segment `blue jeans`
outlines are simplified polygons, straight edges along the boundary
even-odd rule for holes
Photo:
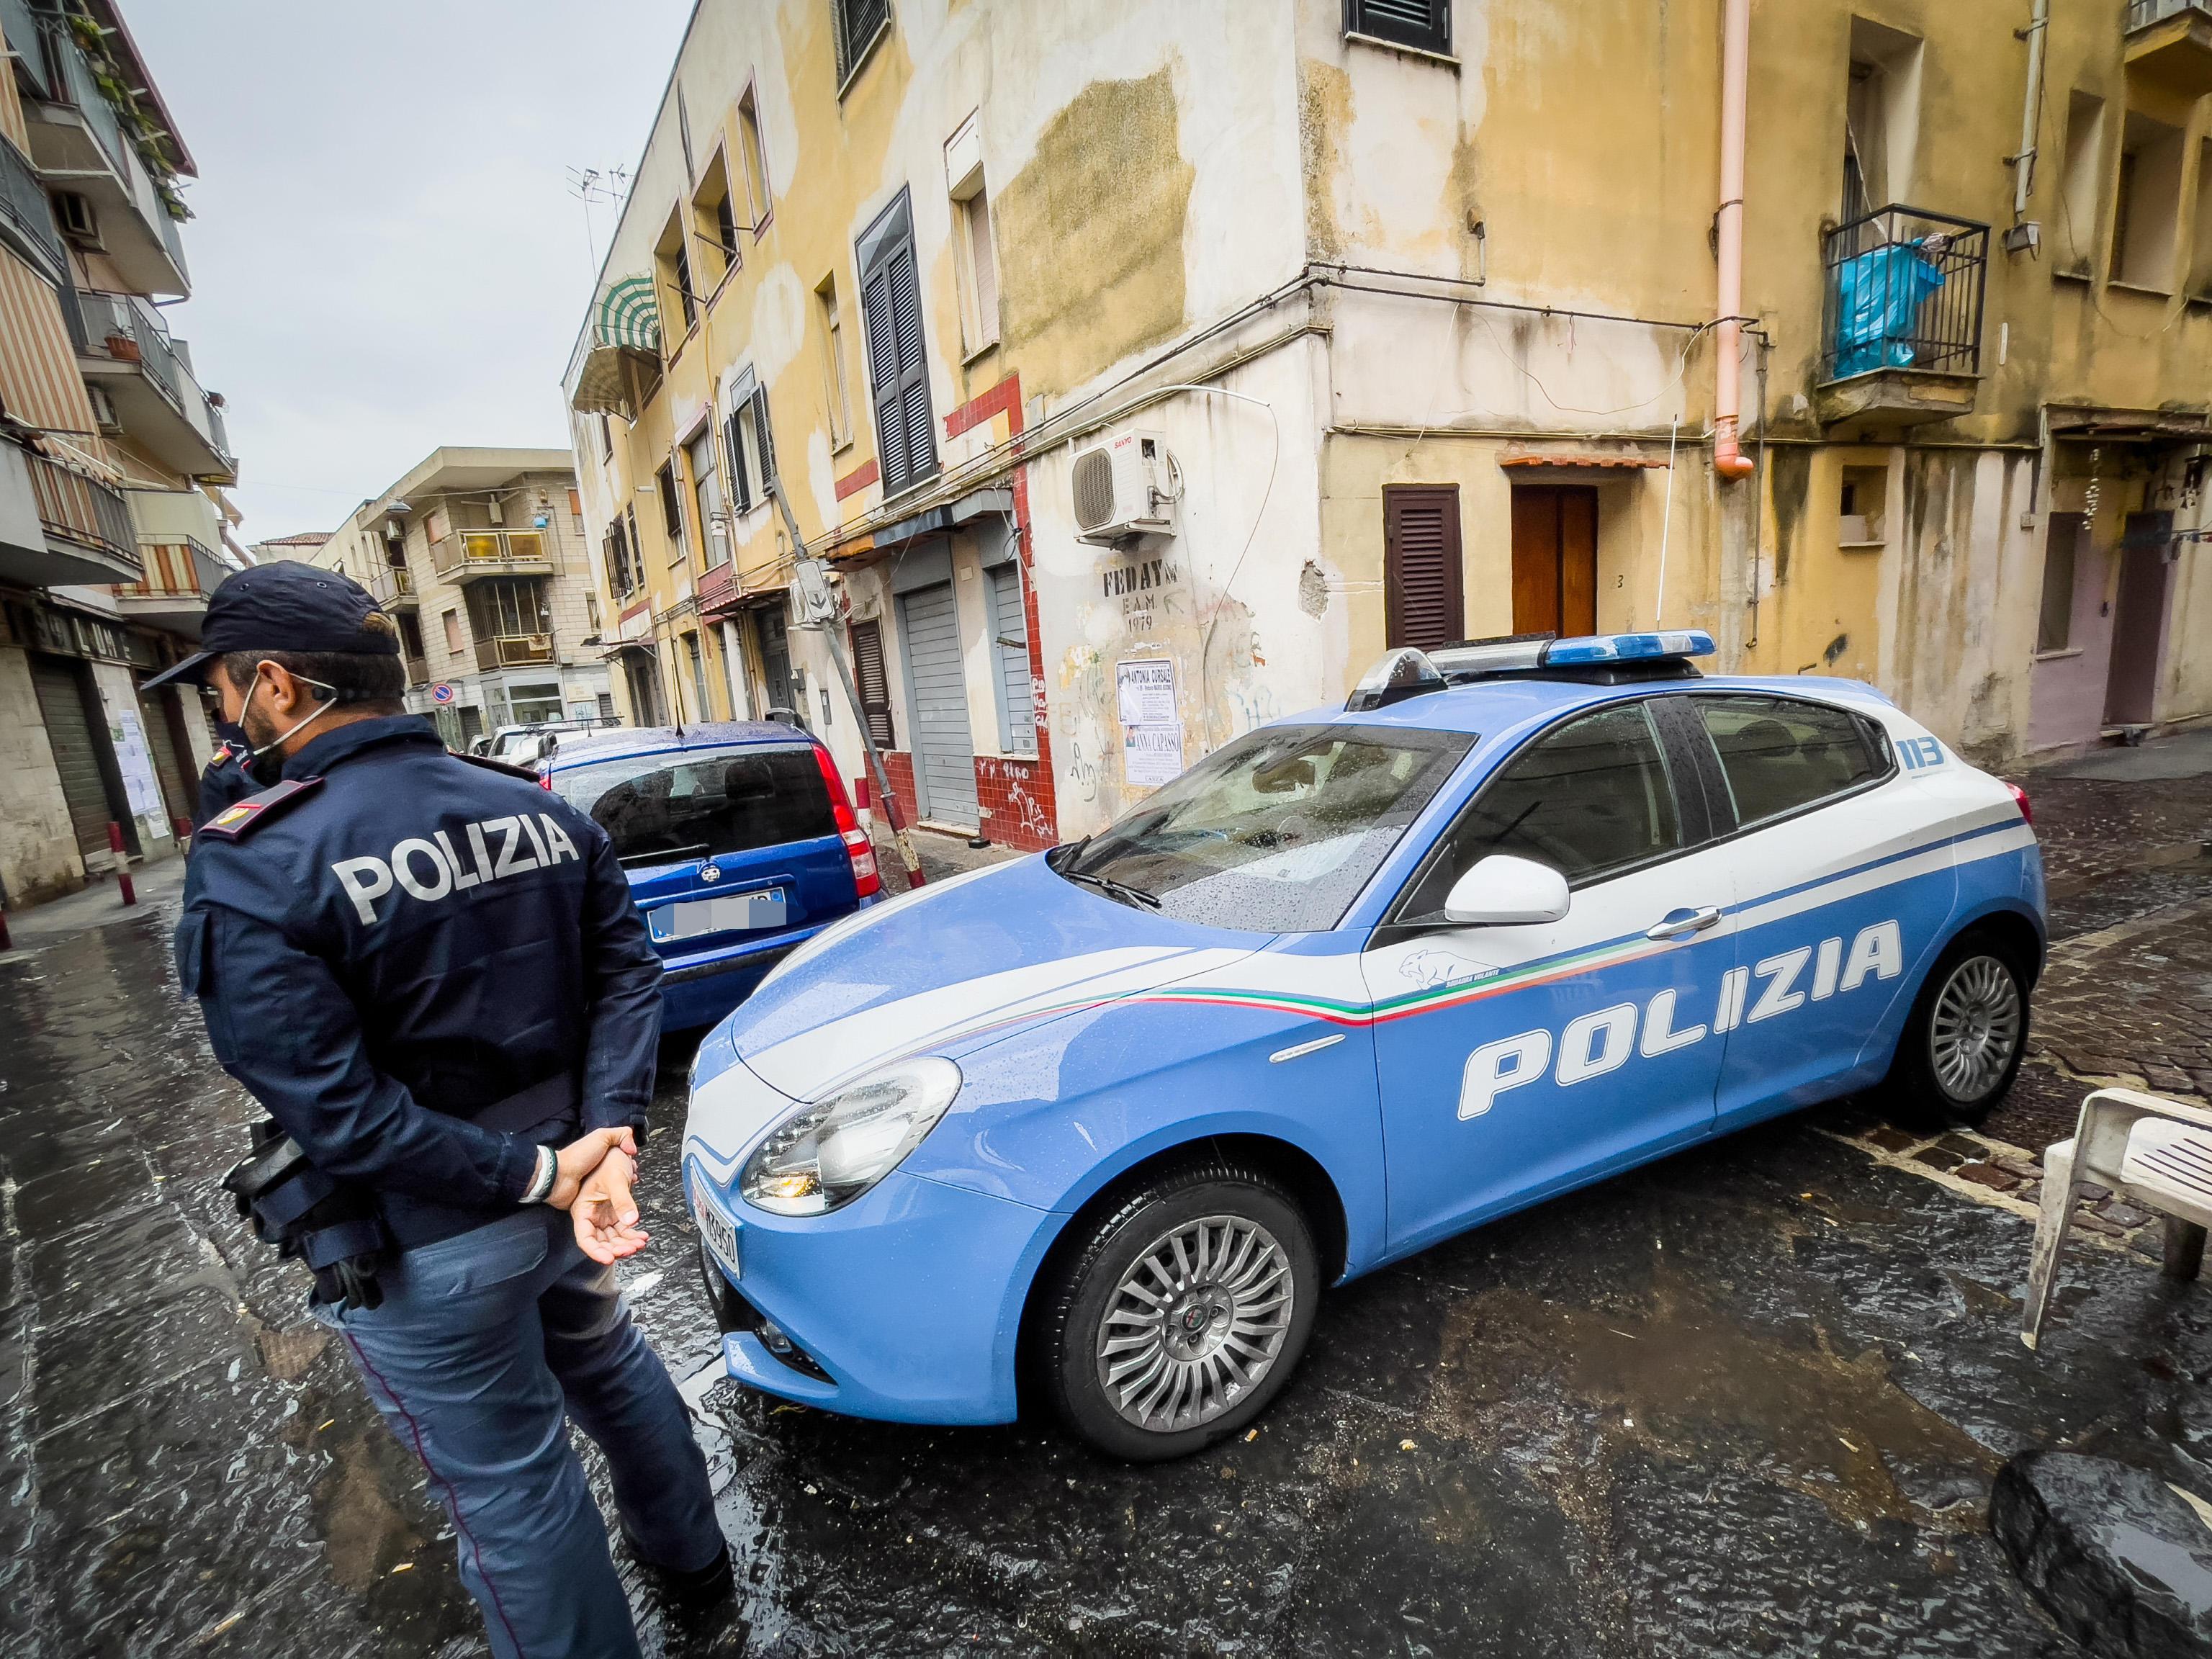
[[[421,1459],[454,1528],[461,1577],[480,1608],[497,1659],[634,1659],[639,1651],[629,1606],[611,1560],[605,1528],[566,1430],[571,1417],[605,1452],[624,1528],[653,1565],[684,1572],[710,1565],[722,1548],[706,1466],[672,1380],[631,1322],[611,1269],[591,1261],[576,1245],[565,1212],[533,1207],[459,1236],[402,1253],[380,1273],[384,1301],[376,1310],[316,1308],[317,1317],[344,1339],[377,1406],[397,1437]]]

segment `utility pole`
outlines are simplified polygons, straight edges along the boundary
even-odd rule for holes
[[[918,857],[901,819],[883,761],[856,690],[854,679],[842,642],[829,615],[817,616],[810,605],[806,618],[797,626],[820,629],[860,732],[873,783],[875,797],[881,803],[907,878],[908,891],[926,884]],[[805,544],[782,490],[779,474],[766,479],[766,487],[777,506],[793,550],[794,562],[804,559]]]

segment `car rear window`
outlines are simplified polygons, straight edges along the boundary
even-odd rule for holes
[[[1721,762],[1739,824],[1746,827],[1791,812],[1855,787],[1878,775],[1881,769],[1858,720],[1844,709],[1787,698],[1752,695],[1701,696],[1694,699]]]
[[[588,815],[611,835],[618,860],[632,867],[670,864],[835,835],[838,830],[819,764],[811,745],[781,748],[754,747],[615,759],[558,772],[552,777],[553,790]]]
[[[1273,726],[1255,732],[1205,758],[1053,867],[1073,879],[1101,878],[1134,890],[1168,915],[1217,927],[1273,933],[1322,931],[1334,927],[1379,865],[1472,746],[1472,734],[1348,725]]]

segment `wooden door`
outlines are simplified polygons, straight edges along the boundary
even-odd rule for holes
[[[1572,636],[1595,633],[1597,492],[1592,486],[1553,486],[1515,487],[1511,507],[1513,631]]]
[[[2171,568],[2166,559],[2173,528],[2171,511],[2130,514],[2124,523],[2121,549],[2122,566],[2114,617],[2104,720],[2107,726],[2148,725],[2153,721]]]
[[[882,645],[880,620],[872,619],[852,623],[850,631],[855,689],[860,702],[861,712],[871,737],[878,748],[887,750],[896,747],[889,688]]]
[[[1465,636],[1459,506],[1456,486],[1406,485],[1383,487],[1386,646],[1430,649],[1461,640]]]

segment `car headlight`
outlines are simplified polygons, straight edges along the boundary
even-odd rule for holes
[[[942,1057],[930,1056],[898,1062],[853,1083],[826,1100],[803,1107],[783,1120],[746,1161],[738,1187],[745,1200],[773,1213],[801,1217],[826,1213],[863,1194],[899,1164],[933,1127],[958,1093],[963,1077],[955,1063]]]

